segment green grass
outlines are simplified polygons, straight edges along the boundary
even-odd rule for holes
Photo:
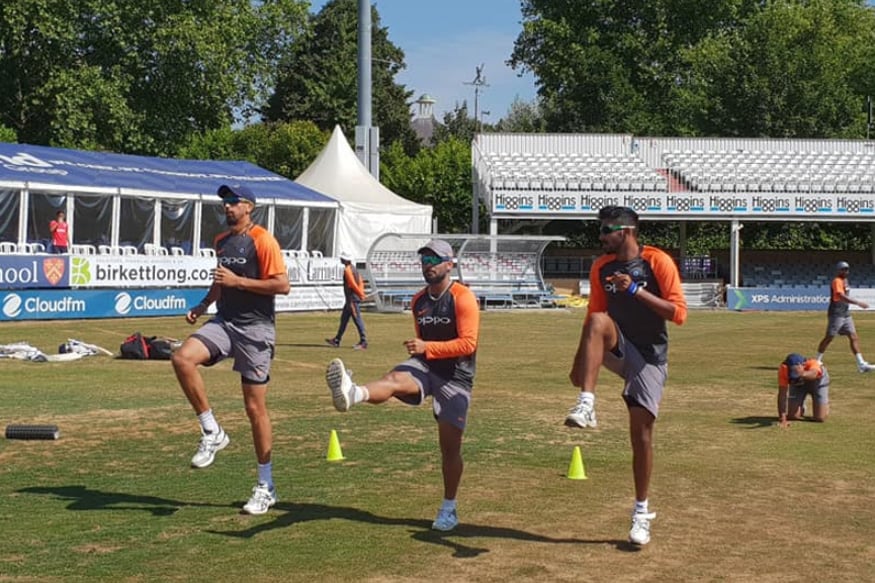
[[[505,581],[509,580],[578,581],[773,581],[870,580],[875,557],[874,528],[875,377],[857,374],[845,338],[837,338],[828,352],[832,415],[825,425],[798,421],[785,431],[774,426],[777,363],[791,350],[812,354],[827,322],[824,314],[692,312],[685,327],[671,327],[670,378],[656,430],[656,458],[650,501],[657,514],[651,545],[637,552],[625,543],[633,494],[626,418],[618,379],[604,371],[598,393],[599,429],[575,432],[560,423],[576,396],[566,377],[580,332],[582,310],[484,313],[473,406],[464,449],[466,467],[459,499],[461,528],[445,535],[428,530],[441,497],[439,454],[429,405],[415,409],[396,402],[335,413],[323,381],[324,366],[340,354],[360,382],[375,378],[405,357],[400,342],[413,332],[410,314],[365,314],[371,348],[353,352],[354,329],[338,351],[321,343],[334,332],[338,314],[285,314],[279,317],[277,353],[269,396],[275,439],[273,465],[281,502],[261,518],[239,514],[255,478],[254,454],[237,378],[227,362],[203,371],[214,411],[233,439],[210,469],[193,470],[187,465],[199,438],[197,423],[167,362],[135,362],[94,356],[70,363],[36,363],[0,360],[0,423],[57,423],[62,435],[59,441],[0,441],[0,581],[60,580],[323,581]],[[0,344],[25,340],[52,354],[68,336],[114,349],[133,330],[182,338],[192,331],[179,317],[136,320],[10,323],[0,325]],[[863,313],[855,318],[864,350],[875,361],[875,318]],[[564,478],[574,447],[581,445],[588,481]],[[330,463],[325,459],[331,429],[337,430],[346,461]]]

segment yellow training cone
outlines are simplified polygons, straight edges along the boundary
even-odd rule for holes
[[[581,451],[579,446],[575,446],[568,470],[567,477],[568,479],[581,480],[586,480],[587,478],[582,458]]]
[[[327,455],[326,457],[327,461],[340,461],[345,459],[342,452],[336,430],[331,430],[331,431]]]

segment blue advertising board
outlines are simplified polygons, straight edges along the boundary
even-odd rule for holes
[[[829,289],[823,286],[809,286],[790,289],[757,287],[745,288],[729,287],[727,293],[727,307],[731,310],[743,311],[748,310],[777,311],[825,311],[829,304]]]
[[[0,261],[0,289],[51,288],[65,288],[70,286],[69,265],[70,258],[66,255],[4,255]]]
[[[177,315],[185,314],[190,307],[195,305],[205,296],[206,288],[194,289],[177,288],[172,289],[106,290],[17,290],[0,292],[0,321],[100,318],[116,318]]]

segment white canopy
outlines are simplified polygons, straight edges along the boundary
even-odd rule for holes
[[[340,203],[340,208],[337,229],[335,255],[344,252],[350,253],[358,261],[364,260],[372,243],[382,235],[389,233],[431,233],[432,207],[412,202],[394,193],[375,179],[357,157],[344,136],[339,126],[336,126],[328,143],[320,154],[302,174],[296,178],[296,182],[335,199]]]

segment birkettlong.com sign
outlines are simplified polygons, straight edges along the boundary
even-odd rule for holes
[[[782,193],[713,193],[691,192],[668,193],[539,191],[495,190],[492,197],[492,213],[504,216],[511,215],[597,213],[602,207],[616,205],[631,207],[644,216],[677,217],[682,214],[685,218],[700,216],[704,218],[736,217],[789,218],[803,221],[805,217],[826,218],[875,217],[875,201],[870,194],[856,193],[820,193],[814,194]]]
[[[216,262],[215,258],[151,256],[44,255],[0,255],[0,320],[101,318],[151,316],[182,314],[202,299],[211,282]],[[307,259],[285,258],[287,272],[292,285],[291,293],[276,298],[277,311],[300,311],[340,309],[344,302],[342,287],[342,266],[336,258],[317,257]]]

